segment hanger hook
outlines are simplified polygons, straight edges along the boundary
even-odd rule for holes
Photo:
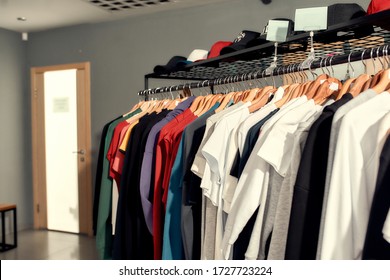
[[[389,45],[386,45],[385,55],[385,59],[387,63],[387,68],[389,68],[390,62],[388,55],[388,53]]]
[[[333,55],[330,59],[330,66],[332,74],[332,77],[336,76],[334,74],[334,70],[332,65],[332,61],[334,57]]]
[[[309,81],[307,80],[309,79],[305,70],[303,66],[303,62],[298,64],[300,65],[299,66],[302,74],[303,80],[303,82]]]
[[[363,63],[365,70],[366,73],[367,66],[364,60],[364,56],[366,51],[368,50],[366,49],[364,49],[361,56],[361,62]]]
[[[384,70],[384,65],[383,60],[379,57],[379,53],[380,47],[377,47],[376,53],[377,57],[377,58],[379,61],[381,65],[383,70]],[[385,46],[383,46],[382,54],[383,54]]]
[[[273,83],[273,87],[275,88],[276,87],[276,83],[274,77],[273,73],[274,75],[274,70],[275,69],[271,70],[270,76],[271,76]]]
[[[201,95],[203,96],[203,93],[206,92],[205,85],[206,80],[204,80],[200,82],[200,86],[199,90]]]
[[[262,74],[264,73],[261,73],[261,69],[259,69],[258,71],[257,69],[256,75],[256,79],[259,86],[259,87],[264,88],[264,85],[262,79],[263,75]]]
[[[172,100],[174,100],[174,97],[172,91],[172,85],[171,87],[170,85],[169,90]]]
[[[376,73],[375,58],[373,56],[374,48],[371,48],[370,55],[372,64],[373,64],[374,73]]]
[[[300,81],[298,81],[298,77],[295,69],[296,65],[294,63],[291,68],[291,72],[294,78],[296,84],[297,83]]]
[[[302,76],[302,83],[307,81],[308,78],[306,72],[305,72],[303,67],[303,63],[299,63],[299,66],[298,66],[300,70],[300,72]]]
[[[304,77],[303,72],[301,67],[301,63],[298,63],[297,66],[297,70],[300,78],[300,82],[303,83],[304,79]]]
[[[349,75],[349,68],[353,69],[352,70],[352,76],[354,79],[355,74],[353,66],[351,62],[351,56],[353,52],[352,50],[348,56],[348,61],[347,72]]]
[[[294,76],[296,83],[299,83],[299,76],[297,72],[296,65],[297,64],[293,64],[292,67],[292,73]]]
[[[333,56],[328,56],[325,61],[325,68],[328,73],[329,76],[331,76],[331,73],[328,67],[330,66],[326,64],[329,62],[327,61],[331,62],[330,61],[332,57]]]
[[[280,75],[280,71],[282,70],[282,67],[279,66],[277,69],[277,72],[278,76],[281,80],[281,81],[282,86],[284,84],[283,77],[284,76]]]
[[[320,63],[320,68],[323,74],[325,74],[324,70],[323,69],[322,63],[324,59],[325,58],[321,58]]]
[[[287,65],[286,71],[286,75],[287,75],[291,78],[291,82],[294,83],[294,81],[295,83],[294,78],[291,74],[291,65]]]
[[[282,69],[283,76],[286,76],[288,74],[287,69],[288,71],[288,66],[284,67]]]
[[[324,60],[324,73],[325,75],[327,71],[330,76],[330,73],[327,67],[327,65],[328,57],[325,57]]]
[[[296,65],[292,64],[290,70],[293,77],[294,83],[297,83],[298,82],[295,70],[295,66]]]

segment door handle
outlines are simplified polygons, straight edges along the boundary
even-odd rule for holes
[[[85,150],[82,149],[78,151],[74,151],[73,153],[75,153],[83,155],[85,154]]]

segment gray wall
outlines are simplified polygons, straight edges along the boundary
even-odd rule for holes
[[[31,227],[33,222],[32,210],[31,165],[31,153],[30,106],[28,82],[28,73],[26,43],[21,40],[20,34],[2,29],[0,29],[0,129],[1,133],[0,158],[0,203],[16,203],[18,207],[18,225],[20,229]]]
[[[156,64],[164,64],[174,55],[187,56],[194,48],[209,49],[214,42],[221,40],[233,40],[241,30],[261,31],[269,19],[280,17],[294,18],[294,10],[298,8],[330,5],[339,1],[303,0],[275,0],[269,5],[265,6],[258,0],[231,0],[223,3],[205,5],[195,8],[161,12],[161,13],[141,16],[115,22],[69,27],[30,34],[27,49],[28,63],[23,65],[24,61],[19,57],[15,57],[12,67],[20,67],[25,70],[33,66],[42,66],[85,61],[91,61],[92,88],[91,97],[92,119],[93,173],[95,173],[97,153],[101,130],[104,124],[118,115],[127,111],[139,100],[136,93],[143,88],[143,75],[150,72]],[[20,143],[24,149],[10,149],[9,154],[24,161],[9,163],[10,157],[0,166],[6,165],[11,175],[17,178],[18,188],[26,192],[16,193],[29,201],[20,205],[24,208],[24,219],[32,224],[32,217],[28,212],[31,208],[31,175],[29,142],[30,144],[29,123],[25,108],[29,102],[28,98],[22,99],[27,77],[10,82],[18,93],[11,98],[17,108],[12,114],[19,117],[6,126],[16,130],[11,138],[21,136],[26,142]],[[343,3],[356,2],[365,9],[370,1],[342,1]],[[156,87],[162,82],[154,79],[149,86]],[[6,195],[4,200],[11,200],[12,196],[2,191],[0,196]],[[27,176],[20,179],[20,167],[26,172]],[[1,185],[0,190],[8,186],[8,180]],[[18,47],[23,45],[18,41]],[[7,113],[13,110],[7,108]]]

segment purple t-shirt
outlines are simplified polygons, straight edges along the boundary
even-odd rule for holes
[[[142,163],[140,181],[140,189],[141,201],[143,209],[145,220],[149,230],[152,234],[153,230],[153,209],[152,202],[149,200],[152,178],[154,174],[152,174],[152,169],[154,158],[154,153],[157,140],[160,132],[163,127],[167,124],[176,116],[182,113],[188,108],[189,108],[196,97],[195,96],[191,96],[177,105],[175,109],[171,112],[162,120],[153,126],[150,132],[146,143],[145,150]]]

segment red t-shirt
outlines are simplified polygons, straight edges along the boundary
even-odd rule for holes
[[[110,164],[109,173],[109,177],[110,177],[116,181],[118,188],[120,185],[120,175],[114,171],[113,166],[117,150],[118,150],[120,143],[120,134],[125,126],[129,125],[129,123],[125,121],[124,121],[122,122],[121,122],[115,127],[112,139],[111,140],[109,149],[106,156]]]
[[[193,114],[187,117],[167,135],[164,139],[167,143],[170,143],[172,152],[168,157],[170,163],[165,165],[164,175],[164,179],[162,187],[163,189],[163,195],[162,200],[164,207],[164,212],[166,209],[166,205],[168,193],[169,184],[171,173],[176,157],[179,147],[183,131],[184,131],[185,127],[197,118],[197,116]]]
[[[165,213],[165,208],[163,203],[164,187],[168,183],[169,185],[169,177],[173,163],[175,155],[174,153],[175,147],[174,143],[176,142],[171,139],[171,135],[179,128],[183,126],[181,123],[187,119],[189,120],[194,116],[191,110],[187,109],[181,114],[177,116],[161,129],[156,147],[155,170],[153,205],[153,229],[154,251],[154,260],[161,260],[162,256],[162,249],[163,229]],[[176,154],[178,149],[176,148]]]
[[[124,152],[120,150],[120,146],[121,146],[128,129],[130,128],[131,124],[129,124],[125,126],[120,133],[118,145],[115,155],[114,160],[112,166],[112,170],[113,174],[118,174],[119,181],[122,174],[123,165],[124,165],[125,154]]]

